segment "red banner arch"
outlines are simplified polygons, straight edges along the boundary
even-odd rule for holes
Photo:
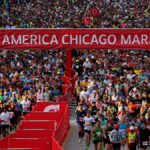
[[[4,30],[0,30],[0,49],[8,50],[11,49],[73,49],[71,48],[101,49],[150,49],[150,29],[2,29]]]

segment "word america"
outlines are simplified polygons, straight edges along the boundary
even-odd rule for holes
[[[117,43],[119,41],[121,45],[129,44],[133,45],[136,44],[140,45],[145,44],[150,44],[150,41],[148,35],[144,34],[140,35],[141,36],[134,34],[136,35],[130,35],[132,34],[126,35],[121,34],[118,38],[116,35],[112,34],[108,35],[104,34],[98,35],[94,34],[94,35],[85,34],[83,35],[77,34],[75,35],[65,34],[60,37],[59,35],[50,35],[46,34],[42,35],[36,35],[32,34],[34,35],[4,35],[4,37],[2,40],[2,45],[41,45],[41,44],[46,45],[57,45],[59,44],[70,45],[74,44],[79,45],[104,45],[106,44],[113,45]]]

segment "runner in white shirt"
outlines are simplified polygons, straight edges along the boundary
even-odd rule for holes
[[[24,95],[22,103],[23,109],[23,113],[25,114],[30,111],[31,103],[30,99],[29,101],[26,95],[25,97]]]
[[[87,89],[87,87],[84,87],[84,91],[83,89],[80,94],[80,98],[83,98],[87,101],[90,94],[90,93]]]
[[[86,116],[84,118],[84,123],[85,121],[84,127],[85,135],[86,149],[87,150],[88,150],[90,146],[91,134],[93,127],[93,123],[95,123],[95,121],[93,117],[91,117],[91,113],[88,111]]]
[[[95,90],[92,94],[90,94],[89,100],[91,104],[92,104],[92,103],[97,101],[97,94]]]
[[[9,133],[10,122],[11,116],[10,111],[9,113],[5,107],[3,111],[0,115],[0,120],[2,120],[2,133],[4,137],[8,135]]]
[[[0,115],[1,121],[2,119],[2,124],[5,125],[10,125],[10,120],[11,116],[10,112],[4,110]]]
[[[91,68],[91,64],[89,60],[90,59],[86,59],[87,60],[83,63],[83,67],[86,68],[84,69]]]
[[[42,101],[43,103],[44,99],[44,94],[42,88],[39,88],[38,92],[37,93],[37,102],[41,102]]]

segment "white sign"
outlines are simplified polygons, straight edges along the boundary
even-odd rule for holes
[[[58,112],[60,109],[60,105],[50,105],[46,107],[45,106],[44,112]]]

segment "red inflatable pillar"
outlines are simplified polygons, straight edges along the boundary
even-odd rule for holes
[[[66,52],[66,70],[65,75],[68,77],[72,77],[72,50],[71,49],[67,49]]]

